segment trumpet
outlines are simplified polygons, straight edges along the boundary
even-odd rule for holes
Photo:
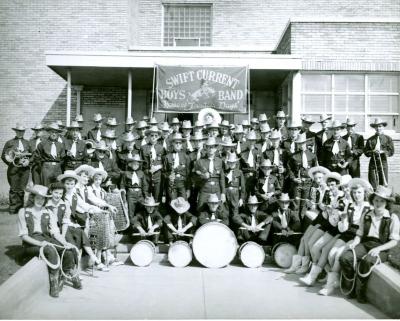
[[[10,150],[5,156],[6,160],[10,163],[11,163],[16,167],[28,167],[29,165],[30,159],[29,161],[29,156],[31,156],[31,153],[18,151],[12,150]]]

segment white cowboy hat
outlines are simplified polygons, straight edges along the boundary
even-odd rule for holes
[[[52,195],[48,195],[48,187],[41,185],[34,185],[32,186],[28,186],[26,189],[26,191],[32,194],[38,195],[43,197],[50,198],[51,196]]]
[[[92,178],[96,175],[101,175],[102,177],[102,181],[104,181],[107,177],[108,176],[107,172],[99,168],[95,168],[92,173]]]
[[[220,199],[219,199],[217,194],[210,194],[207,200],[207,203],[219,203],[220,201]]]
[[[188,211],[190,207],[190,205],[183,197],[179,197],[171,201],[171,206],[178,214],[182,214]]]
[[[318,172],[322,173],[324,176],[331,172],[330,171],[330,170],[322,166],[314,166],[308,170],[308,176],[311,178],[313,178],[314,174]]]
[[[262,203],[259,201],[258,200],[256,196],[254,195],[250,195],[247,202],[248,205],[254,205]]]
[[[59,175],[58,174],[57,180],[60,181],[61,181],[68,178],[72,178],[76,180],[78,182],[80,181],[80,177],[77,175],[75,171],[71,170],[66,170],[63,174]]]
[[[93,176],[93,171],[94,173],[95,168],[89,165],[85,164],[84,164],[80,166],[73,171],[78,175],[82,172],[85,171],[89,174],[87,175],[91,177]]]
[[[372,186],[367,180],[360,178],[356,177],[358,178],[352,178],[348,183],[348,185],[350,188],[351,189],[357,186],[361,186],[364,190],[369,192],[373,191],[373,187]]]
[[[159,203],[155,202],[155,200],[153,196],[149,196],[145,198],[142,204],[145,206],[148,206],[155,207],[159,205]]]

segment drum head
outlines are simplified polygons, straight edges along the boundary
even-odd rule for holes
[[[132,247],[132,248],[130,252],[130,257],[133,263],[137,266],[143,267],[146,266],[150,265],[150,264],[153,260],[154,255],[155,251],[155,247],[153,243],[147,240],[142,240],[138,242]]]
[[[192,259],[192,251],[188,243],[183,241],[177,241],[170,246],[168,253],[168,259],[171,264],[175,267],[185,267],[191,263]]]
[[[262,266],[264,262],[265,257],[265,253],[263,247],[258,244],[254,242],[245,242],[241,247],[239,251],[240,253],[240,258],[244,266],[251,268],[257,268]]]
[[[297,251],[294,245],[287,243],[280,243],[275,246],[273,250],[273,255],[275,262],[279,267],[284,268],[288,268],[291,266],[293,254],[294,256],[297,252]]]
[[[211,222],[203,225],[196,231],[193,240],[193,252],[197,260],[204,266],[210,268],[220,268],[229,264],[235,257],[238,246],[236,238],[233,232],[224,224],[216,222]]]

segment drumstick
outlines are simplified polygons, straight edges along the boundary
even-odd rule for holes
[[[146,233],[147,236],[156,235],[160,234],[160,232],[154,232],[156,233],[153,233],[149,234],[151,233]],[[134,233],[131,235],[136,236],[141,236],[141,234],[139,233]]]
[[[180,236],[185,236],[192,237],[195,235],[191,234],[182,233],[181,235],[180,233]],[[179,234],[174,232],[171,234],[175,235],[179,235]]]
[[[293,232],[289,234],[286,235],[295,235],[304,234],[301,232]],[[276,235],[285,235],[282,233],[273,233]]]

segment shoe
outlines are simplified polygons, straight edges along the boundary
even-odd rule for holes
[[[302,260],[302,256],[298,255],[293,255],[292,259],[292,263],[291,265],[288,269],[284,270],[284,273],[291,274],[291,273],[295,273],[301,266]]]
[[[309,269],[310,261],[310,257],[308,256],[303,256],[302,259],[301,265],[299,269],[297,269],[295,273],[299,275],[307,273]]]
[[[323,283],[324,285],[327,281],[327,272],[324,270],[322,270],[320,274],[318,275],[317,282],[319,283]]]
[[[337,272],[328,272],[327,277],[327,282],[323,289],[322,288],[319,292],[320,295],[328,296],[334,293],[335,289],[339,287],[340,278],[339,277],[339,273]]]
[[[79,289],[82,289],[82,285],[80,280],[78,276],[74,276],[76,277],[72,277],[71,280],[73,288],[81,290]]]
[[[117,266],[124,265],[124,263],[118,260],[116,260],[112,262],[111,265],[113,266]]]
[[[110,270],[107,266],[102,263],[98,263],[100,264],[95,264],[96,271],[97,270],[104,272],[109,272]]]
[[[307,275],[299,279],[299,281],[308,286],[310,286],[314,285],[315,282],[322,269],[317,265],[313,263],[311,270]]]
[[[51,297],[58,298],[59,296],[59,286],[58,281],[59,275],[58,277],[58,272],[54,273],[50,273],[49,276],[50,289],[49,293]]]

